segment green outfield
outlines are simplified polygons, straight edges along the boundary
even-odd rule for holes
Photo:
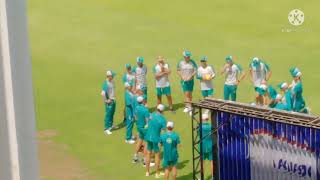
[[[149,69],[148,79],[149,89],[149,106],[154,107],[156,103],[154,82],[151,69],[157,55],[164,55],[174,71],[170,77],[175,107],[180,107],[183,98],[175,68],[183,50],[190,49],[198,63],[200,56],[207,55],[209,63],[217,70],[222,67],[226,55],[236,55],[238,63],[248,70],[249,60],[254,56],[262,57],[268,62],[273,72],[271,84],[275,85],[283,81],[291,81],[289,67],[298,66],[303,74],[304,96],[313,113],[320,114],[320,75],[319,71],[320,65],[320,25],[319,0],[300,1],[296,0],[268,1],[246,0],[239,1],[231,0],[218,1],[206,0],[201,1],[165,0],[161,1],[139,0],[134,1],[124,0],[54,0],[50,1],[36,0],[28,0],[29,27],[32,57],[34,91],[36,107],[37,126],[38,130],[54,129],[59,133],[53,140],[57,143],[69,145],[68,151],[78,159],[96,179],[120,180],[133,179],[153,179],[144,177],[145,171],[141,165],[132,164],[131,160],[134,146],[124,143],[125,128],[115,132],[110,136],[104,136],[103,131],[104,108],[100,93],[105,71],[112,68],[117,74],[117,109],[114,123],[122,122],[123,97],[124,93],[121,78],[125,63],[135,63],[136,56],[143,56]],[[181,107],[175,115],[166,113],[168,119],[176,122],[176,130],[181,136],[182,146],[180,150],[179,179],[191,179],[192,172],[191,147],[191,130],[190,117],[183,113]],[[254,91],[248,79],[239,85],[238,100],[244,102],[253,102]],[[291,9],[300,8],[305,14],[305,21],[303,25],[296,27],[289,24],[287,15]],[[215,97],[222,98],[224,77],[218,76],[214,81]],[[194,94],[195,100],[201,99],[198,81]]]

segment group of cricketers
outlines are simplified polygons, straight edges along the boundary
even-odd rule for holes
[[[160,178],[163,174],[169,180],[169,173],[172,172],[172,178],[176,180],[177,170],[176,166],[178,161],[178,147],[180,144],[180,138],[178,134],[173,131],[174,127],[174,121],[167,121],[164,115],[166,108],[162,103],[162,96],[166,95],[168,103],[168,110],[174,113],[169,77],[171,73],[171,69],[169,65],[162,56],[158,56],[156,64],[153,67],[153,73],[156,84],[157,106],[155,112],[150,113],[148,106],[147,89],[147,74],[148,70],[143,57],[137,57],[136,64],[133,68],[130,63],[125,65],[125,72],[122,77],[122,81],[125,89],[125,104],[124,108],[126,131],[125,142],[129,144],[136,144],[133,162],[136,163],[141,161],[146,167],[146,176],[150,176],[150,165],[155,165],[156,171],[156,178]],[[302,95],[303,91],[301,78],[303,73],[296,67],[290,69],[290,73],[293,79],[292,83],[283,82],[278,85],[281,93],[277,93],[277,90],[271,85],[267,83],[272,74],[269,65],[260,58],[254,57],[250,63],[248,72],[256,93],[254,105],[265,106],[282,110],[308,113],[308,109]],[[213,67],[207,64],[208,59],[206,56],[200,57],[200,67],[191,57],[192,55],[190,51],[183,51],[183,58],[177,63],[177,73],[180,78],[180,83],[185,99],[185,107],[182,112],[192,115],[192,108],[190,104],[194,87],[194,79],[200,80],[200,88],[203,97],[212,97],[214,93],[214,89],[212,81],[217,75]],[[224,99],[229,100],[236,101],[237,95],[237,89],[241,81],[245,79],[247,73],[245,73],[240,65],[234,62],[235,58],[232,56],[225,57],[225,64],[221,70],[220,74],[225,76],[224,91]],[[114,72],[108,69],[101,93],[104,99],[105,109],[105,128],[104,132],[107,136],[112,134],[112,129],[116,128],[113,124],[113,119],[116,107],[115,92]],[[209,135],[203,142],[203,159],[211,161],[211,168],[212,178],[214,169],[212,153],[212,139]],[[205,111],[202,115],[203,126],[202,128],[203,134],[211,134],[211,125],[209,122],[209,111]],[[162,163],[165,173],[160,173],[160,146],[163,146],[163,154]],[[135,122],[139,136],[137,142],[132,132]],[[143,156],[139,159],[139,152],[143,149]],[[154,156],[154,163],[151,161]]]

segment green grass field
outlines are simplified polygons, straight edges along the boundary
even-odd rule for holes
[[[58,136],[54,138],[55,142],[69,145],[69,151],[89,169],[89,173],[98,179],[118,180],[135,179],[145,179],[143,166],[131,164],[133,146],[124,143],[124,129],[117,131],[111,136],[106,137],[103,133],[103,123],[104,109],[100,93],[106,69],[113,69],[117,74],[117,110],[114,123],[122,122],[123,96],[123,87],[120,80],[126,63],[135,63],[136,56],[144,56],[150,71],[148,75],[150,107],[155,106],[155,84],[150,72],[156,56],[164,55],[173,68],[181,57],[181,52],[186,49],[191,50],[196,60],[202,55],[208,55],[209,63],[219,70],[223,64],[225,56],[230,54],[238,57],[238,61],[247,71],[250,58],[254,56],[263,57],[269,64],[274,72],[270,83],[275,85],[282,81],[291,81],[288,69],[292,66],[297,66],[303,71],[304,95],[307,103],[315,114],[320,114],[320,84],[319,62],[320,52],[320,14],[318,10],[320,1],[316,0],[303,1],[293,0],[273,0],[265,1],[249,0],[235,1],[231,0],[217,1],[204,0],[200,1],[165,0],[161,1],[139,0],[134,1],[122,0],[57,0],[51,1],[29,0],[28,6],[30,39],[32,56],[34,89],[38,130],[53,129],[58,131]],[[191,179],[192,168],[191,151],[191,130],[190,117],[182,113],[180,108],[175,116],[167,112],[167,118],[176,121],[176,131],[181,135],[183,147],[180,151],[180,179]],[[254,91],[247,79],[239,87],[238,100],[244,102],[253,102]],[[305,12],[305,21],[302,26],[296,27],[290,25],[287,19],[288,12],[296,8]],[[171,80],[174,102],[179,105],[183,100],[176,73],[172,73]],[[218,76],[214,82],[216,89],[215,97],[222,98],[224,77]],[[194,91],[195,100],[201,99],[198,85]],[[297,32],[282,32],[288,28]]]

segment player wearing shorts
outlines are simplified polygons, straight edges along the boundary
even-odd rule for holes
[[[215,78],[215,72],[213,67],[208,65],[207,64],[207,58],[208,57],[204,56],[200,58],[201,66],[198,67],[197,74],[197,79],[201,80],[200,81],[200,86],[202,95],[204,98],[208,97],[212,97],[214,93],[213,85],[212,83],[212,79]]]
[[[110,70],[106,72],[106,80],[104,81],[101,94],[103,98],[105,106],[105,110],[104,127],[104,132],[106,135],[110,135],[112,134],[111,130],[114,128],[113,124],[115,109],[116,109],[115,92],[115,83],[113,79],[115,75],[116,74],[111,71]]]
[[[144,97],[146,102],[147,100],[147,67],[144,63],[144,58],[142,57],[137,57],[137,67],[136,65],[133,69],[133,73],[135,74],[135,81],[136,81],[135,85],[135,89],[137,90],[141,90],[143,93],[145,97]]]
[[[165,179],[168,180],[169,180],[170,173],[171,171],[173,172],[172,177],[173,180],[176,180],[177,172],[177,168],[176,168],[178,161],[179,156],[178,153],[178,147],[180,144],[180,138],[178,134],[174,132],[173,133],[174,123],[171,121],[170,120],[167,124],[167,132],[163,133],[160,138],[160,143],[163,147],[163,162],[162,160],[163,167],[165,170]]]
[[[206,137],[202,140],[202,157],[204,161],[206,160],[210,161],[212,179],[214,179],[214,172],[213,155],[213,147],[212,149],[213,143],[213,139],[212,128],[211,123],[208,122],[209,118],[208,114],[203,114],[202,117],[202,137]],[[200,147],[199,148],[200,150]]]
[[[162,104],[162,95],[166,95],[168,101],[169,107],[170,110],[173,111],[173,105],[171,93],[171,89],[169,80],[169,76],[171,72],[169,65],[164,61],[164,57],[160,56],[157,59],[157,64],[153,66],[153,71],[156,82],[157,104]]]
[[[236,101],[237,95],[237,89],[240,82],[241,81],[244,79],[246,74],[244,72],[241,66],[233,62],[233,57],[231,56],[227,56],[226,59],[226,63],[223,68],[221,72],[222,75],[225,75],[224,94],[224,100],[229,100],[231,96],[231,100],[233,101]]]
[[[139,162],[138,153],[141,147],[144,146],[144,160],[145,162],[146,152],[146,147],[145,142],[144,142],[147,129],[146,130],[146,125],[150,117],[150,113],[148,108],[145,106],[146,102],[146,101],[143,96],[138,96],[137,99],[138,104],[136,108],[135,109],[136,123],[137,129],[139,136],[139,138],[136,145],[135,153],[133,159],[133,163],[135,163]]]
[[[164,105],[160,104],[157,107],[157,112],[153,113],[152,114],[149,121],[148,120],[147,130],[145,138],[147,144],[147,148],[146,169],[146,176],[150,176],[150,164],[151,154],[154,153],[155,155],[156,179],[157,178],[161,177],[160,170],[160,147],[159,149],[160,135],[162,130],[165,130],[166,126],[166,120],[164,116],[163,117],[163,113],[165,109]]]
[[[181,79],[181,86],[185,97],[185,101],[187,102],[191,102],[192,100],[192,94],[194,86],[194,76],[196,75],[197,71],[197,66],[194,60],[191,59],[191,52],[189,51],[184,51],[183,53],[183,57],[184,59],[179,61],[179,62],[177,65],[177,70],[178,74]],[[183,112],[187,113],[189,112],[191,116],[191,114],[192,108],[191,110],[191,105],[190,103],[186,103],[186,106]]]
[[[264,84],[270,79],[271,75],[271,71],[268,64],[267,64],[258,58],[256,57],[255,56],[252,60],[252,61],[249,66],[250,78],[254,86],[255,92],[256,92],[255,99],[257,105],[264,105],[264,96],[259,93],[258,90],[261,85]]]

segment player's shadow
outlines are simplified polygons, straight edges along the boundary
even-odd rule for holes
[[[185,160],[183,161],[179,163],[178,162],[177,169],[181,169],[185,168],[189,161],[190,160]]]
[[[173,104],[173,109],[176,111],[180,109],[185,107],[185,104],[183,103],[175,103],[177,104]]]
[[[176,111],[181,108],[185,107],[185,104],[183,103],[175,103],[177,104],[173,104],[173,110]],[[156,107],[152,107],[148,110],[150,110],[150,112],[154,112],[156,109]]]
[[[186,175],[180,176],[179,176],[175,179],[179,180],[189,180],[193,179],[193,173],[192,172]]]
[[[116,125],[116,129],[115,127],[112,131],[117,131],[125,127],[126,127],[126,125],[125,121],[122,122]]]

